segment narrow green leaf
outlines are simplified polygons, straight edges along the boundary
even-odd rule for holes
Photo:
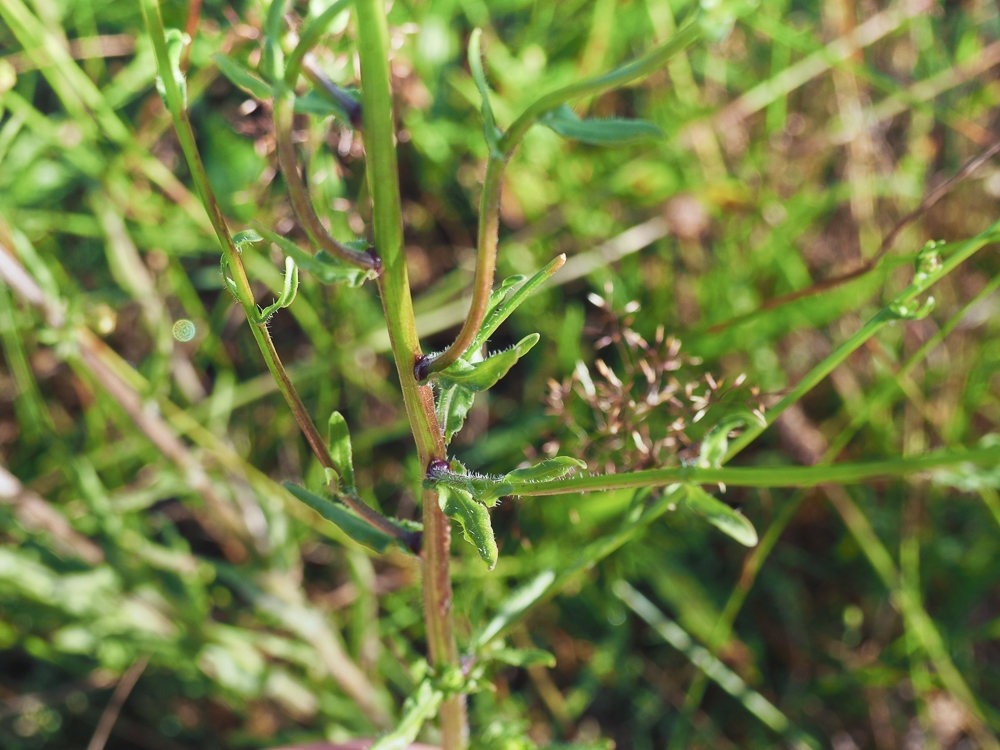
[[[286,69],[284,76],[285,82],[289,87],[294,89],[303,58],[318,42],[320,38],[327,30],[333,20],[342,13],[346,11],[353,0],[337,0],[317,16],[306,21],[299,31],[299,41],[287,60]]]
[[[345,418],[337,411],[333,411],[328,421],[328,452],[339,476],[342,490],[346,492],[353,492],[355,487],[352,447],[349,431]]]
[[[473,32],[470,38],[468,49],[468,60],[473,78],[482,98],[482,103],[480,111],[484,127],[484,137],[492,155],[497,153],[499,141],[502,134],[496,124],[489,97],[489,88],[482,60],[481,42],[482,30],[477,28]]]
[[[793,748],[802,749],[820,747],[816,741],[793,725],[783,713],[762,695],[746,684],[742,678],[731,670],[709,651],[695,643],[689,634],[676,623],[668,618],[649,600],[624,581],[617,581],[613,587],[614,593],[672,646],[682,653],[710,679],[741,703],[744,707],[772,730],[786,736]]]
[[[561,478],[579,469],[585,469],[587,466],[586,462],[572,457],[558,456],[541,462],[528,468],[516,469],[506,474],[505,480],[511,482],[528,482],[552,480]]]
[[[312,89],[304,94],[295,98],[293,108],[296,113],[308,114],[320,117],[334,116],[346,123],[350,123],[350,117],[344,109],[317,91]]]
[[[732,417],[724,419],[715,425],[705,436],[700,447],[698,466],[702,468],[720,468],[727,454],[729,445],[729,433],[733,430],[746,424],[745,420],[741,417]]]
[[[239,300],[238,292],[238,288],[234,280],[229,275],[229,265],[226,255],[222,255],[220,258],[220,265],[223,281],[225,286],[237,301]]]
[[[407,750],[415,740],[424,723],[434,718],[443,699],[443,693],[435,688],[429,680],[425,680],[420,684],[415,692],[405,701],[403,709],[404,713],[400,723],[394,731],[380,738],[375,744],[371,746],[370,750]]]
[[[352,539],[381,553],[396,540],[373,527],[360,517],[345,507],[288,482],[282,484],[299,500],[314,510],[327,520],[337,526]]]
[[[328,284],[333,284],[344,282],[353,287],[359,286],[366,280],[372,277],[372,273],[365,270],[344,264],[323,251],[318,252],[315,256],[311,255],[289,239],[277,234],[263,226],[258,225],[259,230],[267,240],[274,243],[287,255],[294,259],[298,267],[308,272],[321,282]],[[351,247],[352,243],[343,243]],[[363,247],[368,247],[366,242]]]
[[[702,516],[711,524],[740,543],[748,547],[756,546],[758,539],[757,532],[749,520],[729,506],[706,492],[696,485],[687,484],[685,488],[687,495],[687,507],[697,514]]]
[[[272,97],[271,87],[262,79],[241,64],[230,57],[222,54],[216,54],[212,58],[220,70],[230,82],[242,90],[259,100],[266,100]]]
[[[468,413],[474,403],[475,392],[461,385],[447,385],[439,384],[436,407],[438,419],[444,434],[445,443],[449,445],[453,437],[461,430]]]
[[[180,68],[180,60],[184,49],[191,41],[190,36],[178,29],[169,28],[165,30],[165,37],[170,71],[181,96],[180,109],[187,109],[187,99],[186,78]],[[167,103],[168,109],[171,109],[168,94],[160,75],[156,76],[156,87],[162,99]]]
[[[524,276],[515,276],[508,279],[491,295],[490,308],[476,337],[466,352],[477,352],[497,329],[521,304],[565,263],[565,255],[560,254],[520,286],[511,295],[510,291]],[[495,305],[494,297],[499,298]]]
[[[466,491],[445,485],[438,485],[439,500],[443,513],[460,523],[465,539],[475,546],[480,556],[491,571],[495,566],[499,555],[487,509]]]
[[[445,386],[460,385],[474,392],[481,392],[489,389],[511,369],[521,356],[528,352],[538,341],[540,337],[537,333],[525,337],[512,348],[495,354],[474,365],[460,359],[434,376]]]
[[[265,76],[275,83],[284,76],[284,55],[281,45],[281,35],[285,25],[284,20],[285,0],[271,0],[263,27],[264,33],[264,45],[262,57],[259,68]]]
[[[252,229],[248,229],[239,232],[232,237],[233,243],[238,251],[242,251],[244,246],[259,242],[264,239],[259,233]]]
[[[473,641],[474,650],[480,650],[533,607],[549,590],[552,585],[556,580],[556,573],[550,569],[542,572],[531,581],[512,593],[501,605],[494,617]]]
[[[296,297],[299,283],[298,267],[290,256],[285,256],[285,272],[283,289],[279,297],[275,302],[264,309],[261,313],[261,320],[265,322],[279,309],[283,309],[289,307]]]
[[[491,293],[487,308],[487,315],[503,302],[510,290],[525,280],[526,276],[518,274],[507,278],[502,282],[500,286]]]
[[[278,303],[283,308],[289,307],[296,297],[299,282],[298,273],[298,269],[294,261],[290,256],[286,256],[285,261],[285,272],[283,289],[278,301]]]
[[[541,117],[538,121],[565,138],[576,140],[587,144],[607,146],[622,145],[650,138],[661,138],[665,135],[660,128],[647,120],[614,118],[604,119],[580,119],[568,105],[562,105]]]
[[[500,649],[483,655],[483,659],[498,661],[512,666],[524,668],[534,666],[543,666],[551,668],[556,666],[555,656],[549,652],[539,649]]]

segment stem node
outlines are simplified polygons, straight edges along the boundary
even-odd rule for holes
[[[415,380],[419,383],[423,383],[430,374],[430,369],[433,359],[429,355],[421,354],[416,359],[413,372]]]

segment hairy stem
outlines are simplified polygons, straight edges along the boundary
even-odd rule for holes
[[[435,372],[446,368],[464,354],[475,339],[485,317],[494,281],[497,256],[500,204],[503,174],[507,159],[498,159],[491,156],[488,162],[481,200],[477,247],[477,262],[470,310],[457,337],[447,349],[429,363],[428,372]]]
[[[511,482],[511,494],[526,496],[537,496],[668,485],[678,483],[710,484],[721,483],[733,486],[756,487],[805,487],[828,483],[847,484],[864,482],[874,479],[901,476],[936,468],[964,463],[984,464],[1000,459],[1000,446],[989,446],[962,451],[944,451],[908,458],[832,465],[767,467],[703,468],[688,466],[537,482]]]
[[[663,66],[673,57],[697,41],[701,36],[701,27],[693,19],[679,29],[670,39],[642,57],[607,74],[575,83],[545,95],[527,108],[510,127],[500,140],[497,153],[490,153],[481,200],[477,249],[477,264],[470,310],[456,339],[443,353],[421,366],[418,375],[423,376],[446,368],[465,353],[483,322],[493,284],[497,259],[498,234],[502,185],[506,164],[528,129],[543,115],[571,99],[600,94],[610,89],[640,80]]]
[[[356,7],[363,96],[363,119],[368,181],[372,194],[375,244],[383,263],[379,286],[406,410],[422,466],[427,467],[431,461],[445,459],[443,437],[435,415],[433,395],[429,386],[417,384],[413,369],[422,356],[414,319],[403,244],[401,207],[388,57],[388,34],[383,3],[379,0],[357,0]],[[437,493],[426,489],[423,493],[423,590],[426,627],[430,661],[438,671],[460,668],[453,630],[452,593],[449,567],[450,549],[450,523],[439,507]],[[457,750],[466,746],[468,732],[463,699],[453,696],[442,703],[439,716],[444,750]]]

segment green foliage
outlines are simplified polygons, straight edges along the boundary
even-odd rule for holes
[[[223,74],[236,86],[257,99],[264,100],[271,98],[271,87],[265,82],[240,63],[226,55],[218,54],[213,56],[213,60]]]
[[[170,69],[175,83],[181,94],[181,101],[183,106],[187,107],[187,92],[186,79],[180,68],[180,61],[184,50],[191,42],[190,37],[185,33],[177,29],[171,28],[166,31],[167,52],[170,64]],[[156,86],[161,97],[169,107],[169,102],[167,92],[161,77],[157,76]]]
[[[345,534],[358,543],[371,548],[380,553],[393,543],[393,538],[374,528],[366,521],[346,508],[305,489],[286,482],[284,486],[300,501],[310,507],[324,518],[339,527]]]
[[[373,750],[406,750],[416,738],[424,723],[434,718],[443,697],[443,693],[435,688],[429,681],[424,681],[418,687],[413,695],[409,697],[404,705],[403,717],[398,727],[392,732],[382,737],[372,746]]]
[[[271,91],[295,95],[290,139],[321,224],[353,251],[391,256],[375,239],[382,182],[368,182],[365,159],[381,159],[353,63],[367,35],[355,2],[251,3],[233,13],[209,2],[189,40],[187,4],[163,3],[165,60],[155,61],[141,8],[129,4],[0,2],[0,677],[0,746],[14,750],[87,746],[121,675],[149,657],[107,744],[251,749],[379,736],[382,747],[443,743],[437,716],[456,693],[466,693],[474,749],[600,746],[647,748],[810,746],[813,737],[860,745],[916,742],[995,747],[1000,676],[994,652],[1000,502],[992,435],[997,434],[996,261],[996,176],[988,164],[956,184],[946,183],[980,149],[998,98],[978,69],[997,40],[996,8],[857,7],[850,25],[817,3],[755,7],[752,3],[394,3],[388,21],[392,92],[402,189],[400,261],[409,271],[421,351],[397,361],[404,373],[463,322],[487,158],[502,159],[497,277],[471,345],[423,391],[394,370],[383,310],[409,309],[387,280],[311,246],[293,214],[275,152]],[[452,577],[456,665],[433,664],[418,546],[424,498],[435,498],[460,537],[443,555]],[[415,448],[399,386],[433,406],[449,454],[429,475]],[[309,416],[329,419],[316,455],[266,367],[280,362]],[[626,480],[638,472],[677,471],[669,482],[581,492],[579,482]],[[190,146],[201,155],[220,214],[205,211]],[[713,470],[737,477],[715,498],[689,477]],[[186,140],[158,100],[189,113],[194,134]],[[377,529],[345,504],[359,497],[389,525]],[[881,254],[879,241],[915,209],[919,217]],[[948,194],[926,211],[919,198],[942,184]],[[608,84],[552,99],[586,79]],[[534,112],[525,130],[504,141],[523,112]],[[678,28],[687,42],[661,56]],[[264,333],[276,359],[259,353]]]
[[[275,233],[263,226],[257,226],[265,238],[276,245],[301,268],[307,271],[320,281],[326,284],[346,283],[349,287],[357,287],[373,277],[373,273],[343,263],[322,250],[314,255],[309,254],[292,241]],[[366,249],[368,244],[360,241],[353,249]]]
[[[494,354],[478,362],[471,362],[464,358],[460,358],[446,369],[436,374],[434,382],[438,391],[436,412],[443,429],[446,443],[450,442],[454,435],[460,431],[477,394],[488,390],[504,377],[523,355],[529,351],[540,339],[539,334],[530,334],[511,348]]]
[[[474,546],[481,558],[491,571],[495,566],[498,558],[498,549],[487,509],[470,491],[454,486],[442,486],[439,491],[441,510],[450,518],[458,522],[465,539]]]
[[[340,412],[334,410],[328,421],[328,438],[327,445],[329,454],[337,474],[335,481],[340,487],[343,492],[355,492],[355,477],[353,463],[353,454],[348,426],[346,420]]]
[[[646,139],[663,137],[663,131],[653,123],[643,120],[610,118],[606,119],[581,119],[566,105],[562,105],[541,117],[540,122],[565,138],[589,144],[605,146],[622,145]]]
[[[480,112],[483,124],[484,138],[491,152],[499,153],[499,141],[502,134],[496,124],[490,100],[490,93],[483,62],[481,44],[482,30],[477,28],[470,35],[468,47],[468,61],[472,76],[481,98]]]
[[[716,498],[712,496],[696,485],[685,485],[685,495],[686,506],[695,513],[703,517],[711,524],[729,536],[745,546],[750,547],[756,546],[758,539],[757,533],[752,524],[747,518]]]

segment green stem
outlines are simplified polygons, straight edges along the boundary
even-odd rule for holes
[[[990,281],[974,298],[967,303],[912,355],[898,370],[891,379],[887,380],[866,402],[864,406],[851,420],[848,426],[843,429],[832,442],[829,451],[835,458],[850,441],[857,432],[871,417],[873,411],[884,404],[900,388],[903,381],[918,363],[923,361],[959,324],[970,310],[1000,287],[1000,275]]]
[[[701,38],[703,29],[693,17],[681,27],[665,42],[638,59],[603,75],[574,83],[543,96],[525,110],[510,127],[500,140],[499,149],[508,159],[527,131],[539,117],[572,99],[599,95],[611,89],[638,81],[663,67],[672,58],[685,50]]]
[[[990,446],[962,451],[943,451],[916,457],[825,466],[792,466],[757,468],[736,467],[704,468],[690,466],[640,471],[622,474],[603,475],[537,482],[511,482],[509,495],[540,496],[668,485],[679,483],[709,484],[722,483],[733,486],[754,487],[805,487],[828,483],[849,484],[884,478],[902,476],[921,471],[968,462],[979,464],[1000,459],[1000,446]]]
[[[422,357],[414,319],[403,244],[402,220],[388,56],[388,33],[383,2],[379,0],[356,0],[358,50],[361,68],[364,135],[367,155],[367,178],[372,194],[375,244],[383,263],[379,286],[406,410],[422,467],[427,467],[431,461],[445,459],[443,437],[435,415],[433,394],[429,386],[417,384],[413,369]],[[430,661],[439,672],[460,667],[453,629],[452,592],[449,566],[451,524],[439,507],[437,492],[425,489],[422,500],[424,530],[423,557],[423,591],[426,627]],[[458,750],[466,746],[468,733],[464,702],[461,697],[452,697],[442,703],[439,715],[444,750]]]
[[[298,43],[285,62],[284,80],[289,89],[294,89],[300,73],[305,56],[318,42],[332,20],[349,6],[353,0],[337,0],[318,16],[305,24],[301,30]]]
[[[445,368],[462,356],[473,342],[486,314],[489,299],[493,286],[496,264],[502,183],[506,165],[525,134],[539,117],[572,99],[600,94],[610,89],[628,84],[644,78],[662,67],[673,57],[700,39],[702,32],[698,22],[691,20],[679,29],[671,38],[642,57],[607,74],[575,83],[545,95],[527,108],[515,121],[499,141],[497,154],[492,152],[488,160],[480,206],[476,273],[470,310],[456,339],[445,351],[428,362],[422,363],[418,375],[422,377]]]
[[[196,140],[181,93],[172,73],[159,6],[157,0],[143,0],[142,8],[155,53],[158,73],[164,85],[168,105],[180,143],[196,187],[209,216],[236,286],[236,296],[246,315],[251,331],[280,392],[288,404],[313,453],[325,468],[335,468],[324,443],[291,381],[275,349],[266,324],[261,318],[240,254],[236,247],[210,184],[196,144]],[[407,539],[407,533],[362,502],[350,497],[343,497],[345,503],[374,526],[396,538]]]
[[[274,120],[277,151],[279,164],[286,183],[294,212],[313,243],[343,262],[368,270],[378,270],[380,266],[378,257],[372,254],[351,250],[340,243],[329,234],[314,211],[310,197],[298,170],[292,134],[294,94],[290,88],[283,91],[276,91],[274,98]]]
[[[726,458],[727,462],[754,440],[790,406],[799,400],[867,341],[885,326],[900,319],[898,315],[892,312],[893,308],[913,302],[917,297],[988,243],[996,241],[1000,223],[999,219],[977,236],[960,243],[942,264],[933,272],[915,275],[912,283],[889,305],[809,372],[782,400],[767,412],[765,425],[755,424],[748,428],[735,440],[731,443]]]
[[[474,281],[471,306],[461,329],[453,343],[441,354],[428,363],[428,372],[437,372],[447,367],[463,355],[474,341],[486,315],[489,301],[493,287],[497,257],[500,206],[503,176],[507,158],[498,159],[491,155],[488,162],[480,206],[480,218],[478,231],[476,275]]]

